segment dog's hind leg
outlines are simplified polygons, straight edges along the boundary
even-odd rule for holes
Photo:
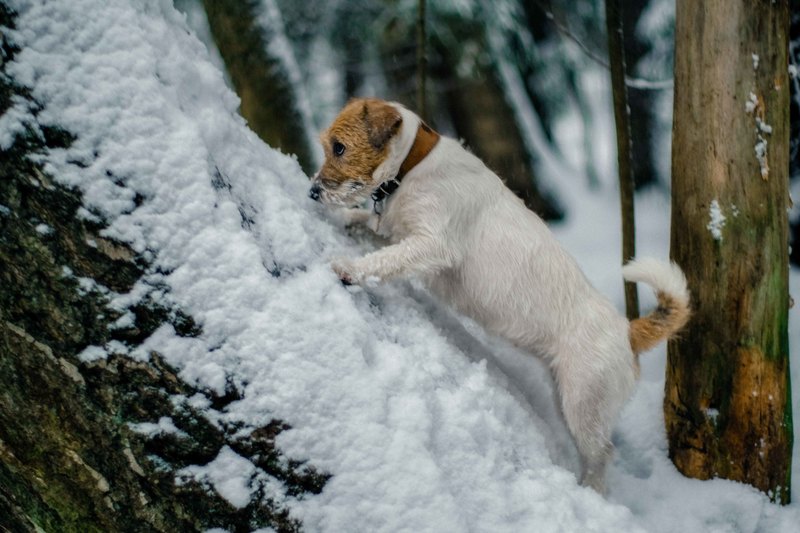
[[[613,456],[613,446],[610,440],[611,427],[604,419],[604,413],[599,413],[600,409],[586,397],[569,414],[564,406],[566,423],[574,439],[581,458],[581,470],[580,484],[592,488],[601,494],[605,494],[605,477],[607,466]]]
[[[604,495],[606,469],[613,455],[613,446],[611,442],[611,432],[627,393],[626,379],[621,379],[619,373],[632,372],[631,370],[608,367],[602,368],[597,359],[591,358],[586,367],[580,368],[582,362],[570,365],[570,369],[556,368],[556,379],[560,393],[562,411],[569,430],[572,435],[581,458],[582,471],[580,481],[582,485],[591,487],[599,493]]]
[[[599,432],[597,434],[591,435],[582,434],[578,436],[585,441],[579,443],[578,447],[581,452],[582,469],[580,481],[581,485],[589,487],[593,489],[601,495],[605,495],[606,491],[605,479],[607,467],[613,456],[613,446],[610,441],[609,437]]]

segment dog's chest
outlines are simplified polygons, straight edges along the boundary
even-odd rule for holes
[[[412,234],[415,227],[420,225],[420,221],[413,218],[407,208],[407,201],[404,205],[404,199],[398,192],[397,198],[391,198],[377,205],[375,209],[375,226],[378,234],[388,239],[393,243],[398,243]]]

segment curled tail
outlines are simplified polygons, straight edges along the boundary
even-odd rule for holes
[[[652,348],[661,341],[670,337],[686,324],[690,316],[690,297],[685,276],[679,267],[673,263],[666,263],[650,258],[645,258],[627,263],[622,270],[623,277],[629,282],[643,282],[651,286],[657,294],[658,307],[648,315],[631,321],[629,337],[633,352],[637,354]]]

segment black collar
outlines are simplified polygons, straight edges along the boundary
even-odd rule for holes
[[[412,169],[430,153],[439,141],[440,135],[428,126],[424,122],[420,122],[415,139],[410,149],[408,154],[401,165],[397,175],[392,179],[382,183],[376,190],[372,192],[371,197],[375,204],[374,209],[378,214],[378,205],[396,191],[405,175]]]
[[[381,202],[395,192],[400,185],[401,178],[396,178],[382,183],[376,190],[372,192],[371,199],[377,204]]]

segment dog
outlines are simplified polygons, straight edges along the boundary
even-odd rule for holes
[[[625,280],[648,283],[656,291],[658,306],[650,315],[629,322],[590,284],[572,257],[560,246],[543,221],[523,204],[485,164],[457,141],[438,134],[402,105],[375,99],[352,99],[320,137],[325,154],[324,164],[312,180],[310,198],[346,210],[348,222],[362,222],[390,240],[391,244],[357,259],[335,258],[331,266],[344,283],[368,285],[413,275],[419,277],[434,294],[487,329],[547,362],[554,379],[559,406],[581,458],[581,484],[605,493],[605,471],[612,456],[611,431],[619,413],[632,392],[639,374],[638,355],[675,334],[687,323],[690,313],[689,294],[685,277],[678,266],[649,259],[631,261],[621,269]],[[371,199],[374,209],[359,208]]]

